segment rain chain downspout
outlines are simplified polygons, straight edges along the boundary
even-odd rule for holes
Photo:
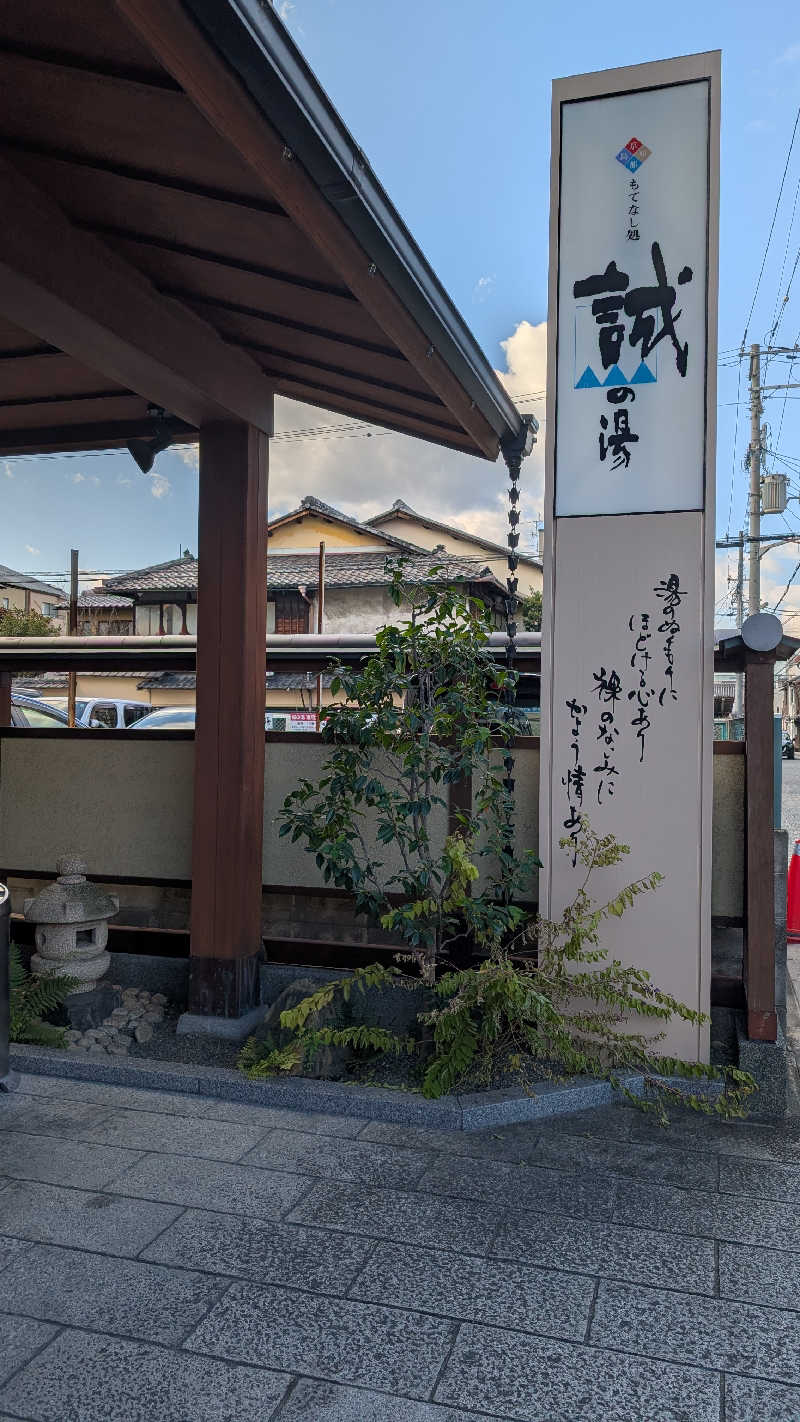
[[[536,440],[538,422],[532,414],[521,415],[520,428],[515,436],[502,442],[501,449],[510,477],[508,522],[508,573],[505,603],[506,645],[505,652],[506,666],[509,673],[513,673],[515,668],[516,650],[518,594],[518,581],[517,572],[519,560],[517,549],[520,536],[518,530],[520,516],[518,506],[520,495],[519,483],[522,460],[529,455]],[[509,797],[504,852],[510,856],[514,851],[514,805],[513,798],[515,787],[513,742],[510,738],[505,743],[503,760],[505,772],[503,785]],[[504,701],[511,721],[516,698],[515,679],[510,675],[504,691]]]

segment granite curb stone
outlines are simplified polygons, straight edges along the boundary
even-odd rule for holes
[[[137,1060],[85,1059],[72,1052],[15,1045],[11,1047],[11,1060],[15,1070],[127,1086],[137,1086],[254,1104],[415,1125],[431,1125],[442,1129],[477,1130],[500,1125],[536,1121],[605,1105],[624,1098],[607,1081],[537,1083],[536,1095],[512,1090],[471,1094],[428,1101],[419,1095],[338,1082],[251,1080],[235,1070]],[[639,1094],[645,1089],[642,1075],[621,1076],[619,1085]],[[680,1078],[664,1078],[678,1090],[699,1089]]]

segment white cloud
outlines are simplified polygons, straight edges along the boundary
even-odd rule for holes
[[[116,483],[121,486],[126,486],[132,484],[132,479],[118,474],[117,478]]]
[[[774,131],[774,124],[767,120],[762,118],[756,118],[748,122],[745,126],[747,132],[761,133]]]
[[[473,289],[473,299],[480,303],[485,301],[491,293],[496,283],[496,274],[488,274],[480,276]]]
[[[165,476],[159,473],[153,471],[149,474],[150,482],[150,493],[154,498],[159,500],[168,495],[171,489],[171,483]]]
[[[792,64],[800,62],[800,42],[795,42],[790,45],[778,56],[777,63],[782,64]]]
[[[199,447],[197,443],[192,444],[182,444],[171,446],[169,452],[176,455],[189,467],[195,470],[199,468]]]
[[[25,545],[25,551],[33,556],[40,556],[41,550],[31,545]]]
[[[303,495],[312,494],[363,520],[384,510],[399,497],[419,511],[443,522],[453,523],[497,541],[505,541],[507,475],[501,459],[494,464],[400,434],[387,433],[373,426],[371,430],[358,422],[280,397],[276,398],[276,432],[334,426],[338,434],[298,440],[278,439],[270,445],[270,516],[298,506]],[[522,321],[502,345],[507,369],[499,374],[513,398],[538,394],[538,401],[525,400],[520,406],[543,419],[546,370],[546,325]],[[532,546],[532,522],[543,508],[544,434],[543,426],[533,453],[522,467],[521,548]]]
[[[12,480],[15,478],[15,474],[10,465],[7,461],[4,461],[3,466],[3,470],[4,474],[7,479]]]
[[[277,13],[284,24],[288,24],[289,17],[295,7],[291,0],[273,0],[274,7]]]
[[[86,477],[84,474],[80,472],[76,472],[72,477],[72,482],[76,485],[86,481]]]
[[[101,482],[100,478],[96,475],[92,475],[90,477],[90,481],[94,486],[99,486]]]

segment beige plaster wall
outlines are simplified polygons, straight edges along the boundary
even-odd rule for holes
[[[183,740],[155,741],[132,734],[130,739],[74,739],[0,737],[0,865],[8,869],[54,871],[58,855],[74,848],[86,855],[90,873],[160,879],[191,877],[191,842],[193,743]],[[278,815],[284,799],[302,777],[318,778],[328,749],[311,736],[302,741],[268,742],[265,781],[263,876],[266,884],[319,888],[324,882],[310,854],[278,833]],[[738,917],[743,913],[744,832],[743,811],[745,757],[718,754],[714,758],[714,819],[712,913]],[[538,789],[540,754],[538,745],[516,749],[515,777],[517,786],[516,848],[538,852]],[[441,843],[447,831],[446,813],[437,814],[435,833]],[[387,863],[399,861],[382,848],[381,855]],[[668,884],[659,891],[669,905]],[[529,897],[538,898],[534,876]],[[374,824],[367,840],[374,845]]]
[[[54,871],[57,858],[65,852],[81,852],[87,861],[89,873],[151,878],[188,878],[191,873],[191,838],[194,744],[186,741],[153,741],[130,732],[124,739],[73,737],[66,731],[63,737],[9,737],[0,739],[0,863],[5,869]]]
[[[325,542],[326,550],[347,548],[362,551],[373,551],[389,547],[376,531],[366,530],[362,533],[357,530],[310,515],[299,520],[270,531],[268,537],[268,559],[271,554],[290,549],[294,551],[318,551],[320,541]]]
[[[745,759],[744,755],[715,754],[713,760],[713,777],[714,783],[712,833],[712,916],[742,917],[744,911]]]

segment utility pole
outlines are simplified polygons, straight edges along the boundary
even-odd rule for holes
[[[744,531],[740,530],[739,536],[737,577],[734,602],[735,606],[735,621],[737,630],[741,632],[743,616],[744,566]],[[735,693],[733,711],[733,718],[744,718],[744,676],[743,672],[736,672],[735,677]],[[753,545],[750,545],[750,556],[752,561],[754,551]],[[757,560],[757,546],[754,552]]]
[[[321,636],[323,629],[325,586],[325,554],[326,546],[324,541],[320,541],[319,546],[317,601],[317,633]],[[316,728],[317,734],[321,729],[321,720],[323,685],[322,674],[318,674],[316,689],[317,695]]]
[[[761,435],[760,418],[762,410],[760,372],[760,344],[751,344],[750,357],[750,404],[751,426],[749,453],[750,470],[749,519],[749,568],[748,611],[751,616],[760,611],[760,562],[757,543],[760,537],[761,493]]]

